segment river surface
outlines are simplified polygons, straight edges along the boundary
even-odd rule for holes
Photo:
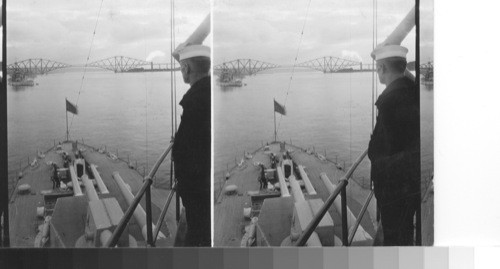
[[[72,71],[45,75],[36,77],[34,87],[8,87],[8,136],[9,180],[13,181],[20,169],[36,156],[38,150],[45,151],[59,141],[64,141],[66,137],[65,98],[78,103],[79,115],[67,114],[70,127],[70,139],[76,139],[94,147],[106,146],[107,150],[137,165],[140,172],[148,171],[169,142],[171,133],[170,72],[144,73],[115,73],[103,71],[87,72],[82,86],[82,71]],[[295,72],[289,91],[290,72],[277,72],[260,74],[244,78],[244,86],[240,88],[213,88],[214,108],[214,180],[216,184],[228,168],[233,167],[242,157],[245,151],[254,151],[263,144],[274,140],[273,98],[286,105],[287,115],[282,117],[277,113],[278,140],[285,140],[303,148],[310,148],[347,167],[367,146],[372,127],[372,73],[348,73],[326,74],[318,72]],[[421,86],[421,110],[422,176],[429,177],[433,170],[433,91]],[[181,75],[177,72],[177,104],[189,87],[182,82]],[[158,173],[159,183],[169,179],[169,165],[164,164]],[[369,161],[364,161],[357,173],[358,177],[365,178],[369,176]],[[183,108],[177,105],[177,115],[179,119]],[[384,89],[384,85],[378,85],[378,94]]]
[[[59,141],[65,141],[66,134],[65,98],[78,105],[79,114],[74,116],[68,112],[68,120],[70,127],[70,139],[81,141],[96,148],[106,146],[107,150],[118,155],[121,159],[136,163],[140,173],[147,172],[170,142],[171,134],[171,109],[170,72],[118,73],[90,70],[86,74],[82,84],[83,70],[69,70],[69,72],[53,73],[34,78],[36,85],[32,87],[16,87],[8,86],[8,136],[9,180],[14,180],[20,168],[25,167],[37,154],[37,150],[46,151]],[[188,89],[188,85],[183,83],[180,71],[176,73],[177,88],[177,104]],[[169,162],[163,164],[158,174],[159,183],[169,179]],[[177,105],[178,118],[180,118],[181,107]]]
[[[287,116],[276,115],[276,123],[278,130],[278,140],[290,142],[299,147],[312,149],[330,159],[348,167],[367,147],[372,128],[372,73],[347,73],[325,74],[318,72],[296,72],[289,87],[291,72],[282,72],[259,73],[258,75],[243,78],[244,87],[238,88],[224,88],[214,86],[214,169],[215,174],[214,179],[216,186],[227,170],[232,168],[236,161],[240,161],[245,151],[253,152],[263,144],[274,140],[273,98],[286,106]],[[422,159],[422,175],[425,179],[431,176],[433,169],[433,91],[422,85],[420,93],[421,97],[421,137]],[[354,176],[364,179],[369,178],[369,161],[365,159]],[[378,95],[386,86],[378,84]]]

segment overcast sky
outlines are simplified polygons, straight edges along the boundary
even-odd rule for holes
[[[249,58],[284,65],[293,65],[300,39],[309,0],[281,0],[277,1],[259,0],[250,1],[244,0],[215,0],[214,9],[214,60],[215,64],[240,58]],[[372,49],[372,31],[373,23],[372,0],[311,0],[309,11],[298,56],[298,63],[325,56],[349,57],[371,63],[370,53]],[[378,42],[382,42],[414,6],[414,0],[378,0]],[[422,59],[426,61],[432,59],[433,35],[433,13],[432,0],[421,0],[421,48]],[[410,49],[408,60],[415,60],[415,30],[413,30],[402,44]]]
[[[214,0],[213,32],[215,64],[239,58],[250,58],[280,64],[292,64],[299,45],[300,36],[309,0],[252,0]],[[71,64],[84,64],[89,50],[101,0],[49,0],[15,0],[7,4],[8,63],[31,58],[44,58]],[[118,55],[159,62],[168,62],[170,47],[170,5],[168,0],[104,0],[97,28],[90,62]],[[372,45],[372,0],[311,0],[310,8],[298,57],[299,62],[325,56],[353,57],[368,63]],[[183,41],[198,25],[209,12],[210,0],[185,0],[176,2],[176,43]],[[378,0],[378,42],[382,41],[394,28],[414,5],[414,0]],[[423,61],[433,60],[433,11],[432,0],[421,0],[421,52]],[[412,31],[403,44],[410,49],[409,60],[414,60],[414,31]],[[211,34],[204,44],[212,44]]]
[[[7,2],[7,35],[8,63],[31,58],[44,58],[70,64],[84,64],[88,54],[99,9],[102,0],[17,0]],[[170,0],[104,0],[92,48],[90,61],[100,60],[106,58],[120,55],[145,60],[149,58],[156,62],[170,62]],[[203,20],[210,10],[210,0],[184,0],[176,2],[176,45],[185,40]],[[211,34],[204,43],[211,44]],[[161,57],[164,54],[168,56]]]

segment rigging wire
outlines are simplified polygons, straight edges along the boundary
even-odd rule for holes
[[[144,74],[145,92],[145,102],[146,120],[145,125],[146,125],[145,129],[146,141],[146,162],[145,167],[146,165],[146,170],[148,170],[148,130],[148,93],[147,82],[147,78],[145,74]],[[143,73],[145,73],[144,71]]]
[[[101,0],[101,1],[94,29],[92,37],[91,42],[85,64],[82,78],[77,98],[75,105],[77,106],[78,104],[81,93],[83,86],[86,73],[88,64],[91,54],[92,49],[99,20],[102,8],[103,2],[103,0]],[[72,114],[70,126],[69,125],[69,130],[71,130],[72,125],[75,114]]]
[[[372,109],[372,134],[374,129],[376,116],[375,111],[375,97],[378,97],[378,74],[375,62],[375,59],[372,58],[372,66],[373,70],[372,73],[372,101],[371,105]],[[377,0],[373,0],[372,13],[373,13],[372,18],[373,16],[372,27],[372,51],[374,50],[378,39],[378,4]],[[370,180],[370,189],[373,189],[373,182],[374,181]],[[377,221],[380,216],[377,208]]]
[[[306,16],[303,23],[301,34],[295,57],[294,62],[292,69],[292,71],[286,92],[285,99],[283,106],[286,107],[286,105],[290,89],[297,62],[298,56],[302,42],[303,38],[304,31],[308,17],[311,0],[309,0],[308,5],[306,11]],[[277,132],[279,132],[280,127],[283,116],[284,115],[280,114],[280,118],[278,124]]]
[[[349,75],[349,103],[349,161],[351,165],[352,163],[352,72],[350,72]],[[349,16],[349,25],[348,29],[349,33],[349,49],[351,49],[352,43],[351,22],[351,13]],[[349,3],[349,9],[351,8],[350,1]]]
[[[171,127],[176,131],[174,131],[174,135],[177,131],[177,98],[176,83],[176,79],[175,70],[173,73],[173,81],[174,101],[173,105],[174,111],[174,126]],[[175,10],[175,2],[176,1],[172,0],[172,34],[173,32],[172,42],[173,46],[171,46],[171,50],[175,48],[175,41],[176,37],[175,32],[175,16],[174,18]],[[175,67],[175,60],[173,63]],[[173,67],[174,66],[170,67],[173,68]]]
[[[145,133],[146,139],[145,144],[146,142],[145,149],[145,160],[146,158],[145,164],[146,170],[149,170],[148,165],[149,167],[148,156],[149,153],[148,148],[148,141],[149,143],[148,136],[148,96],[147,77],[146,72],[143,72],[144,83],[145,91],[145,114],[146,118],[145,125]],[[144,55],[148,54],[147,53],[147,43],[145,37],[145,30],[143,25],[144,48]],[[146,5],[144,6],[147,6],[147,2]]]
[[[374,107],[375,99],[375,78],[376,68],[375,61],[372,57],[372,70],[373,68],[372,75],[372,101],[371,105],[372,111],[372,129],[374,128],[375,124],[375,111],[374,113],[375,105]],[[372,5],[372,9],[373,13],[372,18],[372,52],[375,48],[375,1],[377,0],[373,0]]]
[[[172,54],[175,49],[175,20],[174,16],[175,12],[175,4],[174,0],[171,0],[171,30],[170,35],[171,39],[170,46],[170,51],[171,59],[170,57],[171,66],[171,70],[170,74],[171,78],[171,118],[172,138],[174,137],[177,131],[177,106],[176,108],[177,102],[176,81],[176,77],[174,68],[176,65],[176,61]]]
[[[352,81],[352,74],[349,74],[349,116],[349,159],[351,165],[352,163],[352,85],[351,87]]]
[[[375,124],[376,115],[375,108],[375,100],[378,96],[378,74],[376,68],[376,64],[375,59],[372,59],[372,65],[374,70],[372,73],[372,129],[374,128]],[[372,9],[373,9],[372,40],[372,50],[374,50],[378,42],[378,2],[377,0],[373,0],[373,4]]]
[[[173,50],[174,44],[173,39],[174,31],[174,27],[173,22],[174,24],[173,11],[173,0],[171,0],[170,3],[171,12],[170,13],[171,17],[170,24],[170,59],[171,67],[170,74],[171,96],[170,102],[171,104],[171,138],[174,138],[175,133],[174,126],[174,76],[174,72],[173,68],[175,61],[174,63]]]
[[[175,69],[174,71],[175,64],[175,60],[173,56],[173,52],[175,48],[175,16],[174,18],[175,9],[174,0],[171,0],[170,3],[171,10],[170,31],[170,59],[171,69],[170,74],[171,96],[171,141],[173,141],[177,131],[177,119],[176,102],[176,90]],[[174,187],[173,186],[174,176],[175,171],[174,170],[174,163],[172,157],[170,160],[170,188]]]

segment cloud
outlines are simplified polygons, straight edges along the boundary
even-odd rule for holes
[[[169,1],[157,0],[109,0],[103,1],[99,19],[97,21],[101,0],[76,1],[58,0],[45,1],[17,0],[7,5],[7,16],[8,24],[7,35],[8,63],[29,58],[43,58],[71,64],[84,64],[90,51],[90,62],[118,55],[141,59],[146,59],[151,51],[170,51],[170,41],[171,9]],[[200,23],[209,11],[211,3],[207,0],[177,1],[175,8],[175,23],[176,45],[184,41]],[[205,41],[211,44],[211,35]]]
[[[98,60],[119,55],[145,60],[152,51],[162,51],[168,54],[170,50],[170,2],[162,0],[105,0],[103,4],[97,27],[96,23],[101,0],[76,1],[58,0],[45,1],[17,0],[7,4],[7,36],[8,62],[39,57],[72,64],[81,64],[85,62],[89,51],[91,60]],[[372,48],[372,6],[373,0],[311,0],[304,30],[308,1],[262,0],[214,0],[213,33],[204,43],[210,45],[213,38],[214,64],[240,58],[250,58],[280,64],[293,64],[298,51],[298,62],[325,56],[341,56],[343,51],[354,51],[363,59],[368,59]],[[210,0],[187,0],[175,2],[176,45],[185,40],[209,12]],[[378,0],[378,42],[382,41],[414,5],[414,0]],[[431,59],[434,40],[432,0],[421,0],[421,41],[427,48],[421,52],[423,57]],[[415,55],[414,30],[402,44],[409,48],[409,57]],[[163,61],[161,56],[154,61]]]
[[[341,58],[348,60],[356,61],[360,62],[364,61],[363,60],[359,54],[358,53],[358,52],[346,50],[343,50],[341,54]]]
[[[166,54],[162,51],[157,50],[152,52],[147,56],[146,61],[150,62],[151,61],[155,58],[158,57],[165,57]]]
[[[306,13],[308,1],[272,1],[258,0],[252,1],[236,0],[228,1],[220,0],[214,2],[214,63],[220,63],[236,59],[248,58],[270,62],[282,65],[293,64],[298,50],[298,57],[297,62],[305,61],[325,56],[332,56],[339,57],[348,52],[356,52],[350,56],[371,61],[369,56],[373,46],[373,0],[343,0],[337,1],[319,0],[311,1],[306,22]],[[385,39],[414,5],[414,0],[378,0],[377,43]],[[415,31],[413,30],[404,41],[403,45],[409,48],[409,59],[415,55]],[[428,29],[433,29],[433,25],[426,20],[420,24],[428,35]],[[422,16],[430,17],[428,7]]]

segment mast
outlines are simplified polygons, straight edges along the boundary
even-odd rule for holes
[[[176,124],[174,124],[174,110],[176,103],[174,99],[174,90],[176,85],[174,84],[175,74],[175,69],[174,71],[175,64],[175,60],[173,56],[173,52],[175,44],[174,27],[174,4],[173,0],[171,0],[171,11],[170,32],[170,36],[171,40],[170,45],[170,49],[171,57],[170,56],[171,69],[170,74],[171,92],[171,140],[173,140],[176,132]],[[172,191],[174,176],[174,172],[173,167],[174,165],[172,157],[170,160],[170,188]]]

